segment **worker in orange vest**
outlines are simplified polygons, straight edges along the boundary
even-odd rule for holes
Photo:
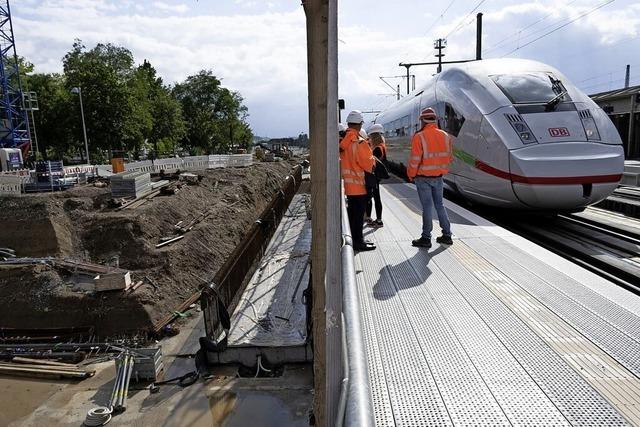
[[[431,248],[432,216],[432,206],[435,206],[440,226],[443,234],[435,240],[439,243],[449,245],[453,243],[451,238],[452,234],[450,222],[445,208],[443,204],[443,175],[449,172],[448,167],[452,160],[452,141],[450,135],[437,127],[437,116],[433,109],[427,108],[421,112],[420,117],[422,128],[412,137],[412,148],[407,170],[409,180],[415,182],[422,207],[422,233],[420,238],[412,241],[413,246]]]
[[[365,183],[365,171],[371,173],[375,163],[371,149],[367,141],[360,137],[359,133],[364,122],[362,112],[355,110],[348,113],[347,122],[348,127],[345,135],[340,142],[340,150],[341,172],[345,193],[347,197],[347,210],[353,243],[354,251],[366,251],[376,249],[375,245],[364,240],[363,235],[363,225],[367,199],[367,189]]]

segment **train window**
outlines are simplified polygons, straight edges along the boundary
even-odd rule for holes
[[[402,135],[404,136],[409,135],[410,131],[409,126],[409,116],[407,115],[402,118]]]
[[[452,105],[448,103],[445,103],[444,114],[444,119],[441,125],[443,130],[452,135],[457,137],[464,123],[465,119],[460,113],[456,112]]]
[[[519,104],[546,103],[561,94],[561,101],[571,101],[571,100],[560,80],[549,74],[545,73],[527,73],[525,74],[510,74],[490,76],[496,84],[512,103]]]

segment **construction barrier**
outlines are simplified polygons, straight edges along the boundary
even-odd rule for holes
[[[0,175],[0,195],[20,195],[22,188],[23,177],[16,175],[2,174],[4,175]]]
[[[75,165],[73,166],[64,166],[63,169],[65,175],[70,175],[85,174],[88,176],[95,176],[97,172],[97,165]]]
[[[183,158],[183,168],[186,170],[204,170],[208,169],[209,161],[209,156],[191,156]]]
[[[124,164],[124,170],[128,172],[128,171],[143,172],[154,172],[154,165],[152,160],[147,160],[145,161],[141,161],[129,163]]]
[[[252,160],[253,158],[252,154],[240,154],[238,155],[230,155],[228,161],[227,167],[244,167],[252,164]]]
[[[162,169],[166,172],[171,172],[183,169],[183,159],[179,158],[169,158],[165,159],[159,159],[153,161],[154,165],[154,171],[159,173]]]
[[[168,174],[178,170],[193,171],[220,168],[250,166],[253,162],[253,154],[239,154],[235,155],[216,155],[190,156],[182,158],[171,158],[124,163],[124,171],[129,172],[142,172],[157,173],[162,170]],[[28,168],[0,173],[0,195],[20,194],[20,190],[23,186],[31,181],[31,174]],[[63,167],[61,176],[71,178],[75,177],[77,182],[84,182],[87,177],[104,176],[113,176],[113,167],[109,164],[104,165],[76,165]]]

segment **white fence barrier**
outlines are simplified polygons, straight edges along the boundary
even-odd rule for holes
[[[22,188],[23,177],[18,175],[6,175],[2,174],[4,175],[0,175],[0,195],[20,195]]]
[[[125,171],[148,172],[154,172],[154,166],[153,161],[149,160],[145,161],[141,161],[130,163],[126,163],[124,166]]]
[[[94,176],[97,174],[97,170],[98,166],[94,165],[76,165],[72,166],[64,166],[63,169],[65,175],[75,175],[84,173],[88,176]]]
[[[201,170],[231,167],[243,167],[250,166],[253,162],[253,154],[238,154],[236,155],[224,155],[192,156],[181,158],[171,158],[133,162],[124,164],[125,171],[148,172],[159,172],[163,170],[170,173],[179,170]],[[15,194],[20,194],[22,186],[31,180],[30,170],[26,169],[7,172],[0,172],[0,195]],[[109,176],[113,174],[111,165],[79,165],[75,166],[64,166],[64,176],[77,176],[84,173],[88,176]]]

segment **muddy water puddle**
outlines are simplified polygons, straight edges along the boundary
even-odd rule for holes
[[[64,389],[70,383],[63,381],[57,381],[53,380],[47,381],[40,379],[19,378],[19,379],[0,376],[0,396],[4,397],[0,400],[0,426],[7,426],[30,414],[35,410],[43,403],[56,393]]]
[[[269,391],[269,392],[246,390],[235,391],[229,390],[219,391],[209,395],[206,388],[195,389],[183,398],[174,409],[164,425],[169,426],[212,427],[243,427],[253,425],[264,427],[298,426],[305,427],[309,425],[308,413],[311,396],[311,391],[291,390]]]

